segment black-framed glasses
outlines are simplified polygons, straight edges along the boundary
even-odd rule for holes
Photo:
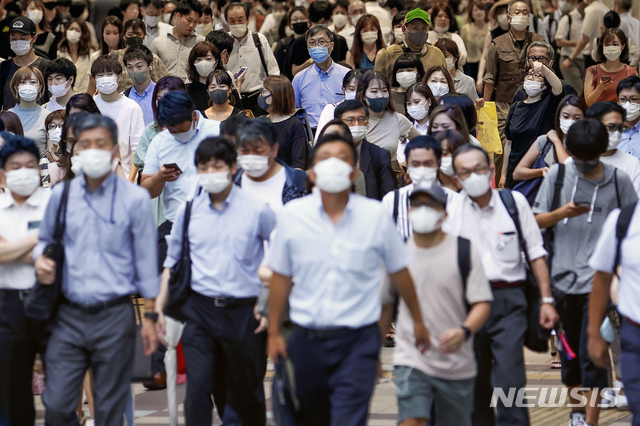
[[[625,125],[623,124],[619,124],[609,123],[611,124],[607,124],[606,127],[609,132],[613,132],[618,131],[622,133],[626,132],[628,129],[629,128]]]
[[[545,63],[545,64],[549,62],[549,58],[548,58],[545,56],[538,56],[530,55],[528,58],[529,61]]]
[[[368,121],[367,117],[362,116],[360,117],[348,117],[344,119],[344,122],[349,126],[354,126],[357,122],[357,124],[362,126],[367,125]]]
[[[473,169],[472,170],[466,169],[461,169],[457,172],[457,176],[461,179],[464,180],[469,177],[472,173],[474,173],[478,175],[485,175],[489,172],[490,168],[487,164],[487,166],[482,165],[478,165]]]
[[[63,124],[59,124],[51,123],[47,126],[47,130],[49,131],[57,129],[55,128],[63,129]]]

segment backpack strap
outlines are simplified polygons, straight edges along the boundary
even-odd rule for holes
[[[559,162],[558,167],[558,172],[555,184],[554,194],[550,211],[557,210],[560,206],[560,201],[561,193],[564,183],[565,168],[565,164]]]
[[[394,189],[393,191],[394,195],[393,208],[393,220],[396,225],[397,221],[399,212],[399,189]]]
[[[617,275],[616,271],[620,263],[621,257],[621,247],[623,239],[626,237],[630,223],[636,207],[637,202],[633,204],[626,206],[621,209],[616,225],[616,252],[614,266],[614,273]]]
[[[269,76],[269,72],[266,63],[264,56],[261,42],[258,34],[254,32],[252,32],[252,37],[255,45],[258,50],[259,55],[261,63],[264,69],[267,76]]]
[[[458,263],[459,269],[462,279],[464,293],[466,296],[466,291],[469,273],[470,273],[471,261],[471,251],[470,240],[464,238],[459,236],[458,239]]]
[[[618,184],[617,170],[619,169],[615,168],[614,171],[614,183],[616,192],[616,196],[619,209],[620,208],[622,208],[621,201]]]

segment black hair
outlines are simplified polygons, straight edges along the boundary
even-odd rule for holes
[[[440,162],[442,155],[442,148],[441,144],[433,136],[429,135],[424,135],[413,138],[409,141],[406,146],[404,151],[405,157],[408,163],[410,152],[415,149],[422,149],[433,150],[436,157],[438,163]]]
[[[77,93],[69,99],[65,108],[68,117],[72,108],[79,109],[87,113],[93,113],[100,114],[100,111],[95,102],[92,96],[87,93]]]
[[[348,0],[337,0],[332,7],[332,13],[334,12],[337,7],[341,7],[348,11],[348,8],[349,4]]]
[[[620,114],[624,122],[626,119],[626,111],[623,107],[616,103],[611,101],[600,101],[602,102],[597,102],[587,109],[585,115],[586,118],[592,118],[602,121],[603,116],[611,112],[616,112]]]
[[[119,7],[122,12],[126,11],[126,10],[131,4],[135,4],[139,6],[141,6],[142,5],[140,1],[141,0],[121,0],[119,4]]]
[[[608,133],[607,129],[599,120],[592,118],[588,118],[576,122],[570,127],[565,141],[567,150],[576,159],[580,161],[589,161],[599,158],[608,148]]]
[[[633,75],[626,78],[620,81],[617,87],[616,91],[616,95],[619,96],[620,92],[625,89],[633,89],[640,93],[640,77]]]
[[[443,96],[438,100],[438,105],[456,105],[461,109],[468,127],[469,131],[476,128],[477,124],[477,114],[474,102],[466,94],[458,93],[450,93]]]
[[[407,11],[399,11],[392,19],[392,28],[400,24],[404,23],[406,16]]]
[[[405,8],[403,2],[399,0],[388,0],[384,6],[386,8],[392,9],[395,8],[400,12],[404,10]],[[396,24],[392,24],[392,26],[394,25]]]
[[[46,85],[50,75],[56,73],[64,75],[67,80],[71,77],[75,78],[71,87],[75,85],[77,77],[77,69],[73,62],[66,58],[59,58],[54,60],[53,60],[47,68],[45,72],[44,80]]]
[[[324,19],[328,22],[331,20],[332,12],[332,7],[328,1],[322,0],[315,0],[309,5],[308,10],[308,18],[311,23],[316,23]]]
[[[219,84],[223,84],[229,86],[230,89],[233,89],[233,84],[230,76],[226,71],[222,69],[216,68],[207,76],[206,83],[206,90],[208,91],[209,86],[214,79]]]
[[[187,121],[193,121],[193,113],[196,109],[194,102],[190,96],[186,93],[181,91],[172,91],[165,94],[160,100],[158,104],[157,115],[157,119],[158,125],[165,127],[179,125]]]
[[[334,37],[333,33],[329,28],[324,25],[320,24],[316,24],[307,30],[305,37],[305,43],[312,37],[321,32],[325,33],[329,39],[329,42],[332,43],[334,42]],[[313,4],[320,2],[324,0],[316,0]]]
[[[421,82],[425,74],[423,62],[417,57],[417,55],[411,52],[407,52],[400,55],[394,64],[393,68],[392,77],[392,87],[399,87],[400,85],[397,80],[396,76],[397,72],[401,69],[416,68],[417,70],[416,82]]]
[[[69,152],[71,155],[73,152],[73,146],[75,142],[67,141],[68,134],[70,128],[74,134],[74,130],[89,114],[83,111],[74,114],[68,115],[63,124],[61,139],[58,145],[60,150],[63,152]],[[67,174],[64,179],[71,179],[74,177],[73,173],[67,168]],[[67,148],[67,144],[71,144],[71,147]]]
[[[36,161],[39,161],[40,155],[38,148],[33,140],[19,135],[13,135],[5,131],[2,135],[4,143],[0,149],[0,167],[4,169],[7,161],[11,156],[18,153],[25,152],[32,154],[36,159]]]
[[[231,115],[230,117],[222,122],[220,126],[220,135],[225,136],[231,136],[235,138],[238,129],[246,125],[253,120],[245,115]]]
[[[315,156],[321,147],[322,145],[330,143],[339,142],[346,144],[350,149],[354,160],[353,164],[354,166],[358,164],[358,158],[357,149],[352,139],[333,133],[322,136],[317,142],[314,148],[313,152],[312,165],[315,158]]]
[[[357,88],[357,84],[364,74],[365,72],[359,69],[350,69],[345,75],[343,79],[342,87],[346,87],[352,79],[356,78],[356,86]]]
[[[219,30],[214,30],[209,33],[206,37],[206,41],[210,42],[222,53],[223,50],[227,50],[228,54],[230,55],[233,49],[234,42],[234,38],[226,32]]]
[[[130,47],[126,50],[123,56],[123,62],[126,66],[128,61],[135,60],[141,60],[147,63],[147,65],[152,65],[153,61],[153,54],[148,47],[143,44],[138,44]]]
[[[474,151],[481,152],[486,161],[487,165],[490,166],[491,164],[490,160],[489,155],[485,150],[477,146],[468,143],[458,148],[453,152],[452,158],[453,170],[457,173],[455,165],[455,161],[457,157],[461,154],[468,152]]]
[[[340,119],[335,118],[330,121],[326,123],[324,127],[321,130],[318,139],[322,138],[325,134],[326,129],[331,126],[339,126],[342,130],[342,136],[348,139],[352,137],[351,132],[349,126]],[[333,132],[326,134],[334,134]]]
[[[237,129],[235,135],[236,145],[238,148],[251,146],[256,143],[262,142],[266,143],[272,148],[277,142],[277,136],[274,127],[268,119],[262,117],[250,121]]]
[[[93,63],[91,67],[91,75],[95,78],[97,74],[111,72],[113,72],[118,75],[122,75],[122,65],[117,60],[112,57],[108,55],[102,55],[96,59]]]
[[[113,119],[107,116],[100,114],[89,114],[79,121],[78,125],[74,127],[73,132],[76,139],[78,139],[80,134],[84,131],[99,128],[103,128],[108,131],[114,147],[118,145],[118,132],[117,125]]]
[[[232,141],[224,137],[211,137],[203,140],[198,147],[195,154],[195,163],[196,167],[201,164],[205,164],[214,159],[221,160],[231,167],[236,163],[237,153]]]
[[[334,111],[334,118],[341,119],[342,115],[347,112],[359,110],[361,109],[365,111],[365,115],[369,118],[369,112],[365,105],[361,102],[356,100],[347,100],[338,104]]]
[[[225,19],[228,21],[228,14],[230,10],[237,8],[242,8],[248,21],[250,14],[250,8],[249,4],[242,3],[240,2],[235,1],[228,4],[224,12]]]
[[[212,8],[209,6],[204,6],[202,10],[202,15],[206,15],[213,16]]]
[[[163,1],[161,0],[143,0],[143,6],[146,7],[150,5],[154,6],[157,9],[163,10]]]
[[[609,11],[604,15],[603,20],[603,24],[606,29],[612,29],[619,28],[621,21],[619,14],[614,11]]]
[[[202,14],[202,6],[199,1],[191,0],[183,0],[176,3],[176,8],[173,13],[174,15],[178,12],[181,16],[188,15],[192,12],[196,12],[200,17]]]

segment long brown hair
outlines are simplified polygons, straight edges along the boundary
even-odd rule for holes
[[[280,76],[270,76],[266,78],[263,84],[263,87],[271,92],[272,102],[269,109],[271,114],[292,115],[295,111],[295,94],[291,83],[287,77],[282,75]]]
[[[355,68],[359,69],[362,60],[363,50],[363,42],[361,38],[361,32],[366,25],[366,24],[370,23],[377,28],[378,34],[378,39],[376,42],[376,48],[378,52],[385,47],[381,31],[381,27],[377,18],[374,15],[368,14],[362,17],[358,22],[354,34],[353,45],[351,51],[354,62]]]
[[[92,49],[92,45],[90,31],[86,23],[83,19],[75,18],[71,18],[68,22],[65,27],[65,31],[61,40],[58,45],[58,50],[65,52],[69,52],[69,43],[66,36],[66,32],[70,27],[73,23],[77,23],[80,27],[81,31],[81,36],[80,40],[78,44],[78,55],[81,56],[89,55]]]

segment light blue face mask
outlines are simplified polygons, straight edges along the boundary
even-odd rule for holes
[[[309,54],[315,63],[319,64],[325,62],[329,57],[328,46],[317,46],[309,49]]]

